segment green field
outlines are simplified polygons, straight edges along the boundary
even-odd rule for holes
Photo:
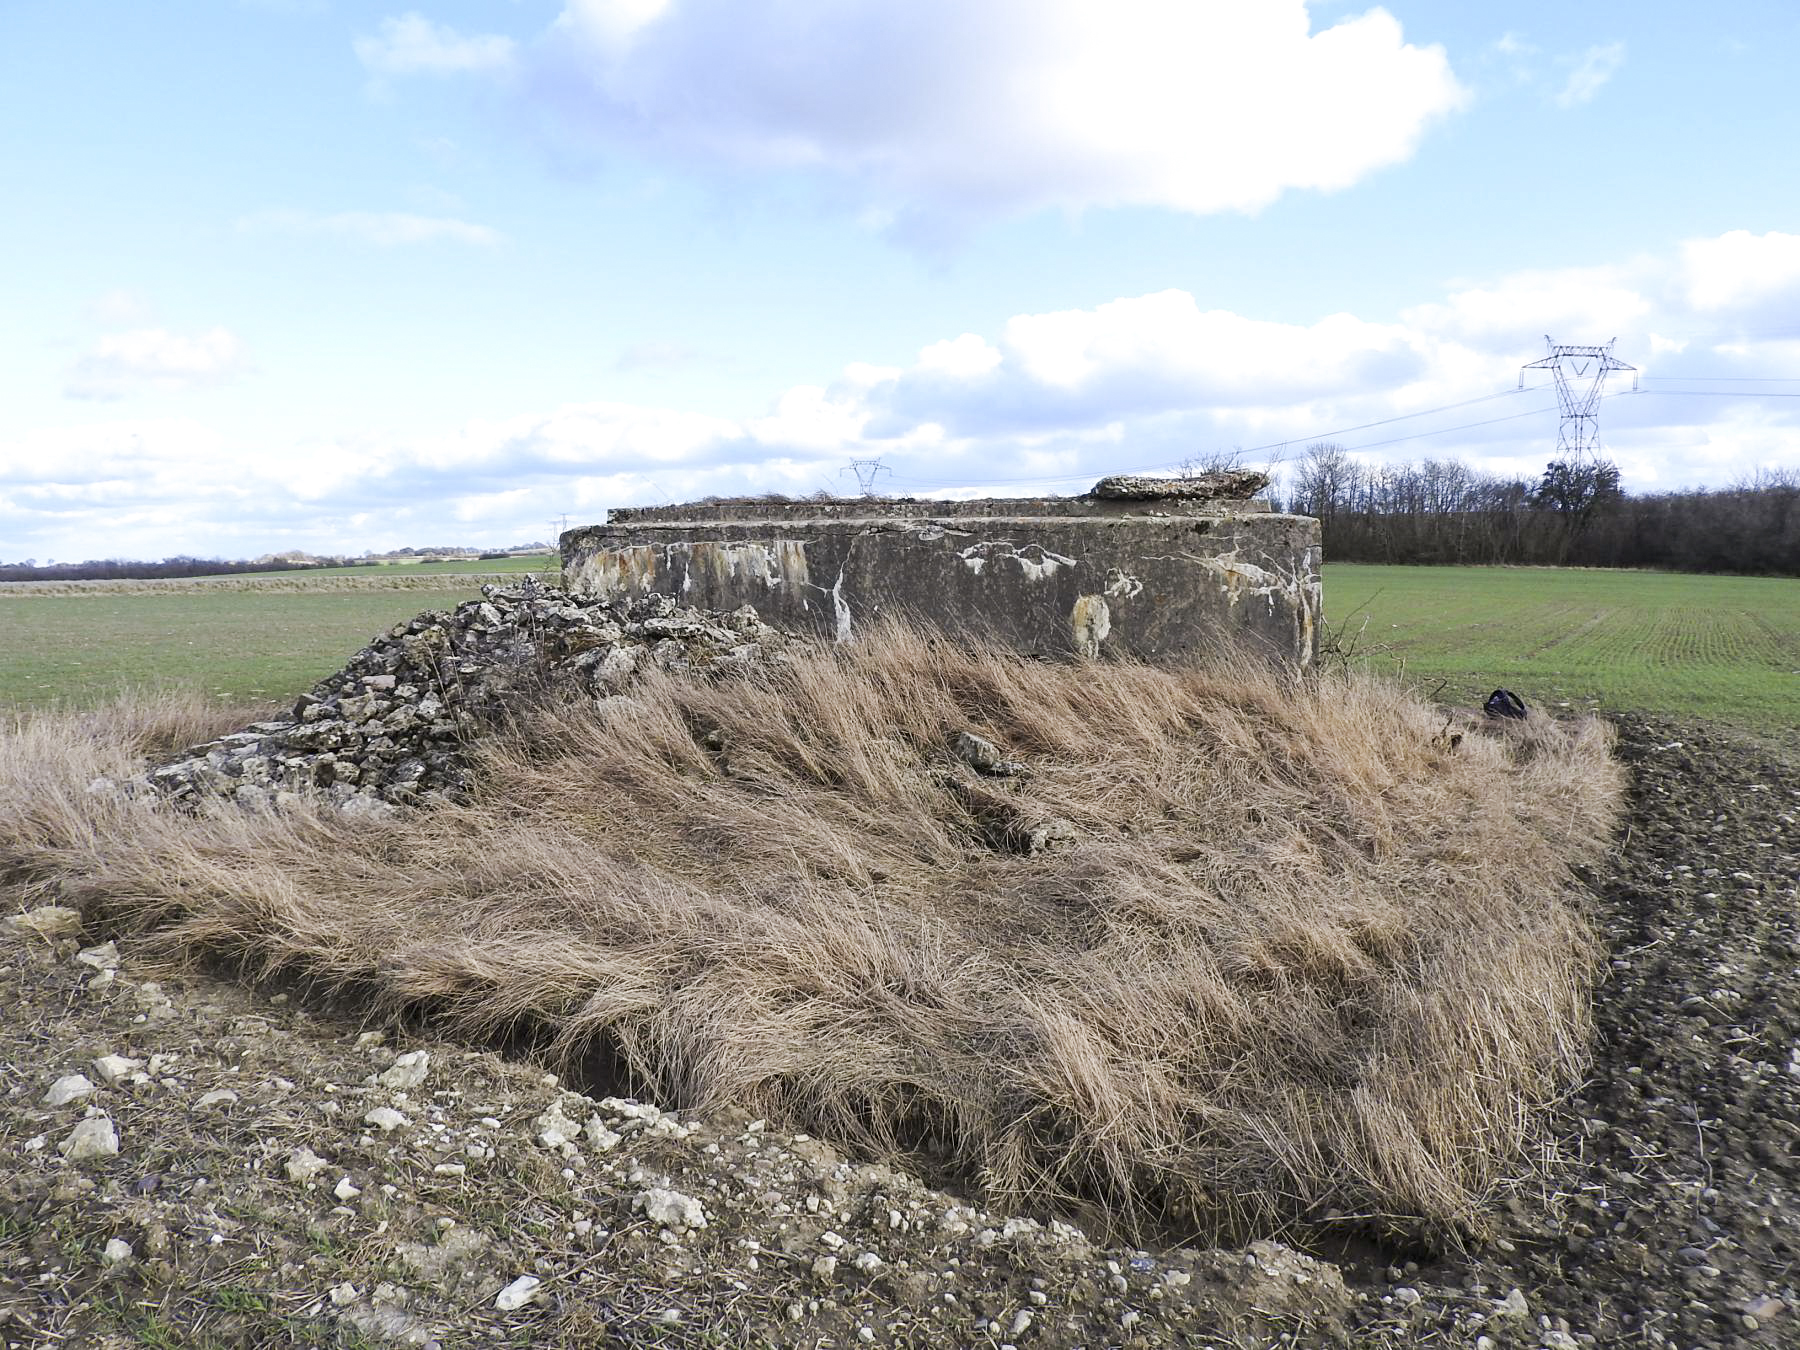
[[[1377,669],[1402,669],[1408,678],[1430,689],[1447,680],[1443,697],[1477,701],[1497,685],[1513,689],[1529,702],[1698,714],[1771,730],[1800,727],[1800,580],[1575,569],[1418,567],[1330,564],[1324,570],[1327,621],[1340,643]]]
[[[402,563],[385,562],[360,567],[309,569],[304,575],[326,577],[339,575],[356,576],[373,576],[419,574],[505,574],[555,572],[560,570],[560,560],[554,553],[490,559],[463,559],[434,562]]]
[[[225,700],[290,699],[345,664],[350,655],[376,633],[427,608],[447,608],[477,593],[474,582],[466,589],[327,589],[268,590],[225,588],[0,597],[0,706],[62,703],[89,706],[126,687],[190,682]]]
[[[1395,671],[1443,698],[1475,702],[1496,686],[1511,687],[1532,703],[1699,714],[1770,730],[1800,727],[1800,580],[1567,569],[1395,567],[1329,564],[1324,573],[1329,628],[1360,662]],[[125,686],[188,681],[226,699],[289,699],[338,668],[376,632],[425,608],[446,608],[473,595],[485,572],[554,571],[555,558],[523,558],[161,583],[0,586],[0,705],[93,704]]]

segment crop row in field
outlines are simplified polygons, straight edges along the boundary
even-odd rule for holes
[[[1705,715],[1775,730],[1800,726],[1800,580],[1547,568],[1441,568],[1332,564],[1325,567],[1326,615],[1339,644],[1372,666],[1396,669],[1433,686],[1444,681],[1444,697],[1476,701],[1497,685],[1512,688],[1532,702]]]

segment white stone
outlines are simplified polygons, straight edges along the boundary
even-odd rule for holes
[[[115,1266],[131,1259],[134,1254],[131,1243],[116,1237],[108,1240],[103,1249],[101,1258],[104,1265]]]
[[[589,1143],[596,1151],[607,1152],[616,1147],[622,1138],[620,1134],[608,1128],[598,1113],[589,1118],[583,1131]]]
[[[1520,1289],[1514,1287],[1504,1299],[1496,1304],[1495,1315],[1513,1318],[1524,1319],[1530,1317],[1530,1308],[1526,1297]]]
[[[343,1307],[355,1302],[360,1298],[360,1292],[354,1284],[346,1281],[332,1287],[329,1291],[329,1299],[335,1307]]]
[[[93,1159],[115,1156],[120,1151],[117,1133],[109,1117],[102,1114],[85,1119],[76,1125],[69,1135],[59,1146],[59,1150],[70,1163],[79,1163]]]
[[[333,1194],[339,1201],[347,1201],[356,1198],[362,1194],[361,1190],[353,1184],[348,1175],[342,1177],[333,1190]]]
[[[560,1103],[553,1103],[533,1121],[533,1129],[538,1142],[546,1148],[554,1150],[568,1150],[582,1132],[581,1127],[569,1119],[563,1111]]]
[[[91,1065],[104,1083],[111,1085],[143,1067],[143,1060],[112,1054],[93,1059]]]
[[[239,1099],[238,1093],[229,1089],[215,1089],[204,1094],[196,1100],[195,1105],[197,1109],[203,1109],[215,1106],[236,1103]]]
[[[61,1077],[55,1081],[45,1095],[44,1103],[52,1107],[59,1107],[88,1096],[95,1090],[95,1086],[85,1075],[77,1073]]]
[[[497,1294],[494,1306],[501,1311],[515,1311],[525,1306],[532,1301],[541,1283],[537,1277],[530,1275],[521,1275],[509,1284]]]
[[[391,1107],[382,1106],[371,1109],[363,1118],[364,1122],[378,1127],[385,1133],[401,1127],[407,1126],[411,1123],[408,1117]]]
[[[50,940],[74,936],[82,927],[81,915],[76,909],[47,904],[10,917],[7,924],[14,932],[32,935]]]
[[[823,1255],[816,1259],[812,1266],[812,1273],[820,1279],[829,1281],[835,1273],[837,1265],[837,1258],[832,1255]]]
[[[634,1207],[641,1209],[648,1218],[668,1229],[678,1232],[707,1227],[708,1219],[701,1202],[682,1193],[666,1188],[652,1187],[639,1194],[634,1201]]]
[[[327,1161],[316,1154],[309,1148],[301,1147],[290,1153],[285,1163],[286,1174],[291,1181],[300,1184],[309,1184],[329,1165]]]
[[[427,1051],[418,1050],[399,1055],[391,1067],[379,1075],[378,1082],[383,1086],[396,1091],[407,1091],[423,1083],[429,1071],[429,1055]]]
[[[115,971],[121,962],[115,942],[109,941],[102,944],[79,951],[74,959],[77,963],[86,965],[100,971]]]

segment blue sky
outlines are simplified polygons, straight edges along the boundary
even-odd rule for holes
[[[1765,467],[1800,467],[1800,47],[1800,11],[1788,3],[1586,5],[1163,0],[471,0],[397,7],[330,0],[0,0],[0,317],[0,560],[507,543],[548,536],[552,517],[597,521],[607,507],[720,493],[850,489],[849,460],[880,457],[895,491],[1076,491],[1095,476],[1243,449],[1247,462],[1294,462],[1311,440],[1333,436],[1370,461],[1456,455],[1493,470],[1535,476],[1554,450],[1558,425],[1547,390],[1507,393],[1545,342],[1606,343],[1644,376],[1608,387],[1601,442],[1634,490],[1725,484]]]

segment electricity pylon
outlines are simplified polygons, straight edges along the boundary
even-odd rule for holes
[[[872,498],[875,494],[874,484],[879,474],[887,473],[891,476],[891,471],[881,464],[880,459],[862,459],[853,461],[839,472],[855,472],[863,496]]]
[[[1611,353],[1616,337],[1602,346],[1557,344],[1546,335],[1549,356],[1521,367],[1519,386],[1523,390],[1526,370],[1548,369],[1553,372],[1558,395],[1561,418],[1557,457],[1564,463],[1579,463],[1591,458],[1597,446],[1597,413],[1605,378],[1612,371],[1633,371],[1632,390],[1637,391],[1636,368],[1616,359]]]

